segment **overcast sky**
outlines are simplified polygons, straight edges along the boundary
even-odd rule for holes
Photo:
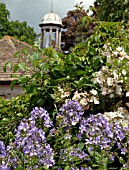
[[[5,5],[6,4],[7,9],[10,11],[11,18],[9,19],[16,21],[14,20],[25,21],[32,27],[34,27],[34,30],[38,33],[40,33],[40,29],[39,24],[43,16],[47,13],[51,11],[51,0],[0,0],[1,3],[2,1]],[[83,1],[85,8],[86,9],[91,5],[93,4],[94,0],[53,0],[53,12],[57,13],[61,18],[65,17],[66,16],[68,11],[74,9],[74,6],[81,1]]]

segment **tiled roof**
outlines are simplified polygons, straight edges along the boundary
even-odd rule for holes
[[[11,81],[15,78],[11,78],[11,76],[13,73],[13,71],[9,68],[8,67],[5,73],[3,69],[5,64],[9,62],[14,63],[12,64],[17,64],[22,62],[23,60],[25,63],[26,57],[25,59],[25,54],[22,53],[23,49],[27,48],[27,51],[32,52],[33,50],[33,48],[29,45],[14,38],[10,36],[6,36],[1,39],[0,40],[0,81]],[[21,55],[20,59],[16,56],[16,52],[17,54],[18,52],[22,54]],[[15,74],[20,75],[24,73],[20,70],[17,70],[19,71]]]

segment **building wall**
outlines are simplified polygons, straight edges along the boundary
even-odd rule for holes
[[[10,98],[15,97],[20,94],[23,94],[22,87],[18,85],[14,85],[14,87],[13,91],[11,90],[10,85],[11,84],[5,84],[7,83],[3,84],[4,83],[0,84],[0,96],[3,98],[8,99],[12,99]]]

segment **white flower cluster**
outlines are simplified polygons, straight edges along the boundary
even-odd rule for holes
[[[119,60],[129,59],[129,57],[126,53],[122,47],[118,47],[117,49],[116,47],[116,50],[112,52],[112,56],[114,56],[115,55],[118,59]]]
[[[102,94],[103,96],[108,95],[112,98],[123,95],[125,90],[127,89],[125,85],[125,80],[127,80],[127,70],[129,63],[129,57],[124,51],[122,47],[117,47],[116,50],[111,53],[108,53],[107,60],[107,64],[109,64],[109,67],[105,66],[101,66],[103,67],[99,70],[101,71],[96,72],[96,77],[94,81],[95,84],[99,84],[101,88]],[[129,96],[128,91],[126,94],[127,98]]]
[[[96,77],[94,81],[95,84],[99,84],[101,88],[102,94],[103,96],[104,94],[104,96],[109,94],[110,98],[112,98],[116,96],[116,95],[118,96],[122,96],[123,92],[123,80],[119,74],[120,73],[116,70],[113,70],[113,71],[108,68],[107,66],[103,66],[100,71],[96,73]]]
[[[65,90],[60,87],[58,87],[58,92],[60,92],[60,97],[63,98],[69,97],[70,93],[69,91],[63,91]]]
[[[119,107],[117,111],[111,112],[104,112],[104,115],[103,115],[107,120],[108,122],[112,123],[116,123],[120,124],[125,127],[129,126],[129,113],[125,108],[121,107]]]
[[[88,94],[88,92],[84,92],[80,93],[77,91],[75,92],[73,97],[72,100],[78,101],[82,107],[84,107],[88,109],[89,108],[89,104],[92,103],[96,105],[97,104],[99,104],[99,99],[97,95],[98,95],[98,92],[96,90],[92,89]]]
[[[111,65],[116,57],[117,58],[119,62],[125,59],[129,59],[129,57],[122,47],[117,47],[116,50],[113,51],[111,48],[110,46],[109,48],[109,44],[107,45],[105,44],[103,48],[104,48],[104,52],[103,50],[102,55],[107,56],[107,60]]]

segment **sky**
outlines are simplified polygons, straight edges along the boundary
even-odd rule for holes
[[[29,26],[33,27],[36,32],[39,33],[40,33],[40,29],[39,24],[41,21],[43,16],[51,11],[51,0],[0,0],[0,2],[3,2],[6,6],[6,7],[10,12],[10,20],[14,20],[12,21],[18,20],[21,22],[25,21],[27,22]],[[68,11],[71,10],[75,9],[74,6],[82,1],[85,8],[86,9],[88,9],[89,6],[93,4],[94,0],[53,0],[53,12],[54,12],[60,16],[62,18],[66,16]]]

